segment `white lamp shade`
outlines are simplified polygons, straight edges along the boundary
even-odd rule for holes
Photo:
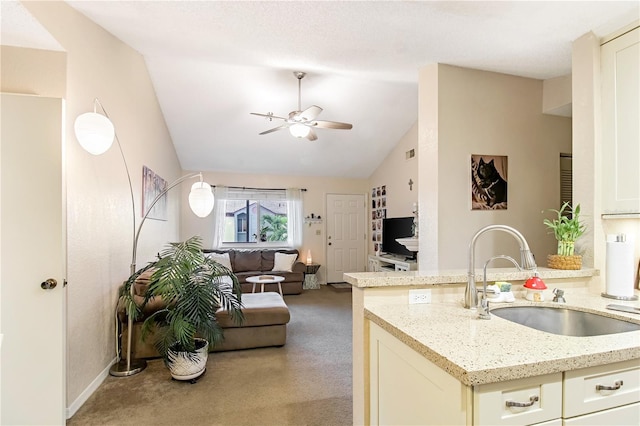
[[[88,152],[94,155],[99,155],[107,151],[112,145],[115,135],[115,130],[111,121],[103,115],[93,112],[88,112],[77,117],[74,124],[74,130],[78,141],[83,148]]]
[[[307,137],[310,131],[309,127],[303,124],[300,123],[296,123],[291,126],[290,127],[290,131],[291,135],[298,138],[302,138]]]
[[[210,214],[214,205],[214,196],[210,185],[204,182],[195,182],[192,186],[189,196],[189,204],[191,209],[196,216],[203,218]]]

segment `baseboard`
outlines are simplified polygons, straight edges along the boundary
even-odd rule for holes
[[[117,361],[115,357],[110,364],[104,369],[76,399],[66,410],[66,419],[70,419],[81,407],[98,388],[109,375],[109,371],[112,365]]]
[[[349,284],[345,282],[340,282],[338,283],[330,283],[329,286],[333,288],[336,291],[349,291],[349,293],[352,289],[352,286]]]

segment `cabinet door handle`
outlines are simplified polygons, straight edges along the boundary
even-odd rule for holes
[[[509,407],[529,407],[533,406],[535,402],[539,401],[539,397],[534,395],[530,397],[530,401],[525,403],[512,401],[506,401],[506,406]]]
[[[596,387],[596,391],[606,390],[608,391],[612,391],[620,389],[623,385],[623,381],[621,380],[614,382],[614,386],[597,385]]]

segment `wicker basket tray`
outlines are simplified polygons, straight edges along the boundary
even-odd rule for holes
[[[547,257],[548,267],[553,269],[568,270],[580,270],[582,265],[582,256],[580,255],[567,256],[557,255],[548,255]]]

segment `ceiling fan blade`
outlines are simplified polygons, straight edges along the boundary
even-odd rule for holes
[[[309,134],[307,135],[307,139],[311,141],[314,141],[318,139],[318,138],[315,132],[312,128],[309,128]]]
[[[314,120],[323,110],[320,106],[313,105],[295,115],[299,120],[303,122],[310,121]]]
[[[289,127],[288,124],[283,124],[283,125],[267,130],[260,133],[259,134],[259,135],[263,135],[267,134],[280,130],[285,129]]]
[[[318,120],[307,124],[311,126],[319,128],[340,129],[352,129],[352,124],[332,121],[327,121]]]
[[[261,114],[263,113],[253,113],[252,111],[251,115],[254,115],[263,117],[271,119],[275,119],[286,120],[286,118],[273,115],[273,113]]]

